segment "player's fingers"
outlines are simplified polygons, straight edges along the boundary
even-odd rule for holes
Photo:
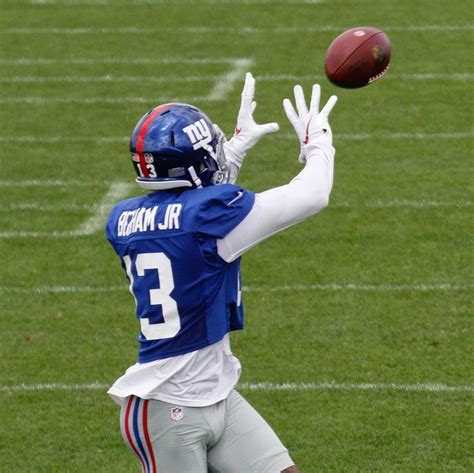
[[[260,125],[260,128],[263,133],[264,134],[277,132],[279,130],[279,126],[278,123],[272,122],[274,123],[268,123]]]
[[[297,84],[294,88],[294,90],[295,102],[299,117],[305,117],[308,113],[307,105],[306,104],[303,90],[301,86]]]
[[[255,80],[250,72],[247,72],[245,78],[245,82],[243,91],[241,97],[241,108],[246,107],[250,107],[254,96],[255,88]]]
[[[313,115],[318,114],[319,110],[320,94],[320,88],[319,84],[314,84],[312,89],[312,93],[310,107],[310,113]]]
[[[290,100],[289,99],[285,99],[284,98],[283,103],[284,110],[291,124],[296,128],[297,128],[298,118],[298,116]]]
[[[321,115],[328,116],[330,116],[329,115],[337,101],[337,96],[334,95],[330,97],[326,104],[321,111]]]

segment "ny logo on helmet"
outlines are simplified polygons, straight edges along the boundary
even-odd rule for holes
[[[194,150],[201,148],[208,149],[208,145],[212,140],[212,135],[207,123],[203,118],[186,127],[182,129],[184,133],[185,132],[193,145]]]

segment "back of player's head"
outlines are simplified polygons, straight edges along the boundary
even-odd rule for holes
[[[138,176],[136,181],[142,188],[150,190],[160,190],[184,187],[203,187],[222,182],[223,174],[219,168],[219,153],[221,153],[218,136],[210,120],[201,110],[188,104],[176,103],[168,103],[154,108],[147,112],[138,122],[131,136],[130,145],[131,159]]]

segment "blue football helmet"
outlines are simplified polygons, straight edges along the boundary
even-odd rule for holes
[[[138,122],[131,136],[130,145],[131,159],[138,176],[136,182],[143,188],[149,190],[160,190],[184,187],[204,187],[215,184],[220,184],[226,180],[226,173],[221,168],[223,152],[222,147],[223,136],[216,131],[208,117],[199,109],[188,104],[176,103],[168,103],[154,108],[147,112]]]

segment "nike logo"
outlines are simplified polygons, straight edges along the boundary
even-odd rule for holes
[[[235,130],[235,134],[237,135],[241,132],[241,128],[236,127]]]
[[[243,191],[238,191],[237,196],[233,199],[227,203],[227,206],[229,206],[231,205],[241,198],[243,195],[244,194]]]

